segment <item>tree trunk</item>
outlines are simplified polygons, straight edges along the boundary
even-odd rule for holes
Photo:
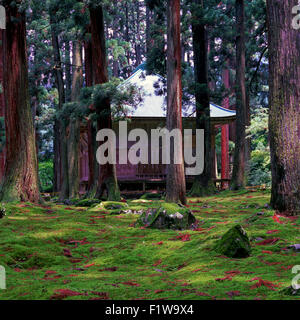
[[[38,167],[36,149],[34,124],[33,126],[28,87],[28,72],[26,42],[26,29],[25,12],[19,13],[17,6],[10,6],[11,0],[6,5],[6,16],[7,22],[4,40],[4,86],[5,108],[6,145],[7,155],[5,168],[4,181],[0,193],[0,197],[1,201],[28,201],[38,203],[41,201],[38,184]]]
[[[90,8],[91,30],[92,35],[93,59],[93,65],[95,84],[102,84],[108,82],[107,60],[106,53],[105,42],[104,23],[102,6],[99,5],[97,8]],[[96,197],[101,198],[106,190],[108,197],[109,200],[120,200],[120,194],[117,181],[115,165],[107,163],[107,164],[99,166],[99,172]],[[97,130],[106,129],[111,129],[112,127],[111,108],[109,99],[106,99],[101,106],[96,106],[96,112],[98,116],[97,125]]]
[[[69,198],[77,198],[79,194],[79,185],[80,181],[79,172],[79,163],[80,141],[80,120],[76,118],[71,118],[69,125],[68,150],[68,164],[69,168],[68,172],[69,178]],[[72,76],[72,82],[71,101],[75,102],[78,100],[83,83],[82,55],[82,44],[78,41],[73,41],[73,64],[74,66]]]
[[[196,125],[197,129],[204,129],[205,135],[205,144],[204,148],[205,152],[205,157],[204,170],[202,174],[196,177],[189,195],[196,196],[201,196],[211,194],[216,190],[212,179],[213,175],[213,164],[211,160],[213,158],[211,142],[211,137],[213,128],[211,128],[210,115],[210,107],[208,81],[208,45],[205,24],[197,22],[203,20],[203,17],[197,17],[197,11],[199,10],[200,6],[203,7],[203,0],[195,0],[194,2],[197,6],[195,11],[193,14],[194,18],[192,26],[194,58],[195,72],[195,89],[196,107]]]
[[[269,83],[270,87],[269,100],[269,122],[272,172],[272,189],[271,204],[273,208],[281,212],[288,211],[289,214],[300,215],[300,107],[300,37],[299,30],[294,30],[291,25],[292,17],[292,8],[296,3],[292,1],[267,0],[267,9],[269,36]]]
[[[96,182],[95,175],[95,170],[97,163],[95,158],[96,152],[95,146],[96,134],[92,121],[88,120],[87,126],[88,138],[88,153],[89,173],[89,177],[86,197],[90,197],[91,195],[95,193],[94,187]],[[93,86],[93,72],[92,49],[92,45],[91,40],[87,40],[84,45],[85,55],[85,74],[86,86],[89,87]],[[89,34],[91,32],[89,26],[88,30]]]
[[[5,123],[3,122],[5,118],[5,101],[3,87],[3,80],[4,73],[3,75],[4,70],[3,51],[3,40],[4,30],[0,29],[0,85],[1,83],[0,92],[0,107],[1,127],[0,148],[0,183],[2,183],[4,175],[5,165],[6,150],[5,149]]]
[[[236,0],[236,18],[237,20],[236,25],[237,29],[236,48],[236,61],[237,65],[236,76],[236,110],[237,114],[236,123],[236,135],[234,159],[233,171],[231,185],[231,189],[236,190],[245,187],[245,169],[246,163],[245,158],[246,132],[245,134],[247,105],[245,76],[245,17],[244,0]]]
[[[66,98],[65,96],[66,102],[70,102],[71,98],[71,86],[72,80],[71,69],[70,50],[70,43],[71,42],[67,41],[65,43],[65,69],[66,87]]]
[[[55,139],[59,139],[59,144],[57,141],[57,148],[61,147],[60,148],[59,153],[61,157],[60,161],[61,165],[60,175],[61,181],[58,180],[59,185],[61,186],[60,191],[60,200],[69,199],[69,188],[68,165],[67,138],[66,129],[66,122],[62,119],[56,122],[55,127],[58,131],[55,135]],[[50,13],[50,17],[51,33],[53,50],[55,66],[55,70],[54,70],[59,99],[58,110],[62,109],[65,102],[65,92],[61,60],[58,37],[55,28],[54,13]]]
[[[181,52],[180,29],[180,0],[168,0],[167,11],[167,18],[168,22],[167,31],[168,40],[167,49],[168,56],[167,61],[167,128],[170,131],[174,129],[180,129],[182,132],[182,93],[181,70]],[[166,197],[166,201],[171,202],[181,202],[182,204],[186,204],[186,187],[184,166],[183,153],[182,147],[176,151],[182,160],[182,164],[174,164],[173,162],[167,166],[167,176]],[[174,158],[174,148],[171,147],[171,162]]]

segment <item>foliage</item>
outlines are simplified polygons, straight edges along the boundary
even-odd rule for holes
[[[271,172],[270,155],[270,151],[268,137],[269,130],[268,129],[268,110],[265,108],[260,108],[252,115],[251,124],[247,130],[248,137],[251,138],[252,150],[251,155],[250,166],[249,181],[248,181],[250,185],[264,185],[271,186]]]
[[[53,162],[50,160],[46,160],[48,161],[40,162],[39,163],[39,174],[42,192],[51,192],[53,188]]]

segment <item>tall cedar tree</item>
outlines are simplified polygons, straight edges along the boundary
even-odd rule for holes
[[[267,6],[269,49],[269,83],[270,87],[269,98],[270,108],[269,121],[271,156],[272,178],[272,190],[271,203],[273,207],[281,212],[287,211],[291,214],[300,214],[300,107],[300,35],[299,30],[292,29],[292,7],[296,4],[292,1],[284,0],[267,0]]]
[[[96,153],[96,142],[94,138],[96,135],[96,131],[94,126],[92,120],[89,119],[87,124],[88,142],[88,159],[89,175],[87,192],[86,197],[89,197],[95,193],[96,177],[95,173],[97,169],[97,163],[95,155]],[[87,37],[84,43],[84,49],[85,57],[84,61],[85,65],[85,76],[86,86],[89,87],[93,86],[93,71],[92,48],[92,43],[90,37]],[[87,28],[87,33],[91,34],[90,25]]]
[[[37,155],[36,152],[35,133],[31,111],[28,87],[28,73],[26,41],[26,29],[25,12],[20,12],[15,1],[5,1],[6,15],[7,22],[4,40],[4,84],[5,106],[6,149],[7,155],[3,183],[0,194],[1,201],[29,201],[37,203],[41,200],[39,191]]]
[[[79,119],[75,118],[71,118],[69,123],[68,140],[68,166],[69,188],[69,198],[77,198],[79,193],[79,185],[80,181],[79,172],[79,163],[80,141],[80,123]],[[81,89],[83,85],[83,79],[82,56],[82,45],[80,40],[76,41],[73,41],[73,66],[72,80],[71,101],[74,102],[78,101]]]
[[[170,131],[174,129],[180,129],[182,132],[182,92],[181,69],[181,51],[180,28],[180,0],[168,0],[167,9],[167,84],[167,129]],[[181,202],[182,204],[186,204],[186,187],[184,166],[183,157],[183,152],[182,148],[175,150],[171,148],[171,160],[174,159],[174,152],[179,153],[179,159],[183,159],[181,164],[176,164],[172,163],[168,165],[167,170],[166,202]]]
[[[244,0],[236,0],[236,30],[237,34],[236,41],[236,110],[237,114],[236,125],[236,135],[234,159],[231,187],[233,190],[237,190],[241,188],[245,187],[245,180],[246,152],[245,148],[246,142],[246,126],[247,106],[246,87],[245,72],[246,68],[245,57],[245,7]]]
[[[92,55],[94,76],[94,84],[102,84],[108,82],[107,60],[105,42],[105,34],[103,12],[102,5],[89,7],[91,24],[92,44],[93,51]],[[117,181],[115,165],[108,163],[99,167],[98,183],[96,197],[101,198],[106,190],[109,201],[110,200],[120,200],[120,193]],[[102,104],[96,106],[96,112],[98,117],[97,122],[97,130],[106,129],[112,129],[112,124],[111,107],[109,97],[100,103]]]
[[[192,14],[193,14],[192,27],[193,42],[195,74],[195,87],[196,109],[196,123],[197,129],[204,129],[205,135],[205,162],[204,171],[201,175],[196,176],[190,194],[194,196],[201,196],[214,192],[214,184],[212,180],[212,172],[213,168],[212,163],[211,140],[211,136],[210,107],[208,84],[208,45],[206,29],[203,19],[203,0],[194,0]]]
[[[57,184],[61,187],[59,199],[61,200],[68,199],[69,195],[68,156],[67,146],[66,123],[63,118],[55,122],[55,139],[60,141],[56,141],[55,146],[56,155],[59,156],[60,154],[60,161],[58,161],[58,167],[55,166],[55,172],[57,179],[57,183],[59,178],[62,180]],[[63,108],[63,104],[66,102],[66,98],[62,67],[59,44],[58,36],[56,31],[55,10],[50,10],[50,18],[51,34],[53,50],[54,60],[55,64],[54,69],[56,84],[58,92],[58,97],[59,99],[58,106],[59,111]]]

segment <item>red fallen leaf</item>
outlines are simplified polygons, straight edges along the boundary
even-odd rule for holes
[[[85,295],[79,292],[74,291],[67,289],[56,289],[54,295],[51,296],[50,299],[57,299],[59,300],[64,299],[68,297],[74,296]]]
[[[275,214],[274,213],[273,220],[278,223],[282,224],[285,222],[280,221],[279,216]]]
[[[69,261],[72,263],[78,263],[82,261],[82,259],[70,259]]]
[[[177,267],[177,270],[180,270],[184,268],[187,264],[186,262],[182,264]]]
[[[208,231],[216,227],[215,225],[211,227],[206,230]]]
[[[162,241],[155,243],[155,245],[162,245],[163,243],[163,241]]]
[[[155,290],[154,293],[156,294],[164,292],[164,290]]]
[[[286,267],[282,266],[280,267],[285,270],[289,270],[293,268],[293,265],[291,265]]]
[[[273,254],[273,252],[271,251],[263,250],[262,253],[269,254]]]
[[[258,278],[256,277],[249,281],[253,281],[258,280],[258,282],[252,286],[251,285],[250,289],[254,289],[258,288],[262,286],[265,286],[269,288],[270,289],[275,291],[276,289],[274,288],[279,286],[269,281],[264,280],[260,278]]]
[[[67,276],[72,277],[76,277],[80,275],[75,274],[71,274]]]
[[[160,259],[156,261],[153,265],[155,267],[161,264],[162,262],[162,260]]]
[[[14,271],[17,272],[21,272],[23,271],[19,268],[15,268]]]
[[[233,277],[241,273],[239,270],[233,270],[229,271],[226,271],[225,274],[229,274],[232,278]]]
[[[279,238],[271,238],[273,239],[268,239],[261,241],[255,244],[258,245],[272,245],[279,241],[281,239]]]
[[[64,250],[63,248],[63,252],[64,256],[68,257],[72,257],[71,251],[70,250],[65,248]]]
[[[85,265],[84,268],[88,268],[91,267],[95,265],[95,263],[93,263],[91,264]]]
[[[176,236],[176,239],[178,239],[184,242],[189,241],[190,241],[191,236],[189,235],[191,234],[181,234],[178,236]]]
[[[197,269],[192,271],[193,273],[201,271],[203,269]]]
[[[51,270],[47,270],[45,273],[46,275],[51,274],[55,274],[58,272]]]
[[[122,284],[132,286],[138,286],[136,287],[140,286],[140,284],[129,281],[125,282],[122,282]]]
[[[219,281],[232,280],[232,277],[229,275],[228,275],[223,278],[217,278],[214,280]]]
[[[279,232],[279,230],[271,230],[267,231],[267,234],[271,234]]]

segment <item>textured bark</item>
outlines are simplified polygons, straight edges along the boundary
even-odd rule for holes
[[[269,36],[269,63],[270,73],[269,80],[270,90],[269,99],[270,107],[269,122],[272,172],[272,190],[271,203],[273,208],[281,212],[287,211],[291,214],[300,214],[300,107],[300,35],[299,30],[294,30],[291,25],[292,17],[292,7],[296,4],[292,1],[284,0],[267,0],[267,9]]]
[[[167,11],[167,18],[168,22],[167,31],[168,38],[167,49],[167,98],[167,129],[170,131],[174,129],[180,129],[182,132],[182,93],[181,70],[181,52],[180,29],[180,0],[168,0]],[[182,165],[172,163],[167,166],[167,176],[166,197],[166,201],[171,202],[181,202],[182,204],[186,204],[186,187],[184,167],[183,156],[183,150],[181,149],[176,151],[171,149],[171,159],[173,159],[174,151],[180,154],[179,156],[182,160]]]
[[[92,37],[92,42],[93,52],[92,56],[93,60],[94,84],[102,84],[108,82],[107,58],[106,53],[105,40],[104,23],[102,6],[99,5],[95,8],[90,8],[91,29]],[[115,165],[107,163],[107,164],[99,166],[98,184],[97,187],[96,197],[101,198],[106,190],[109,200],[120,200],[120,194],[116,174],[116,169]],[[106,129],[112,129],[111,107],[109,99],[106,99],[101,106],[97,106],[96,112],[98,116],[97,125],[97,130]]]
[[[0,29],[0,83],[1,87],[0,92],[0,117],[4,118],[5,108],[5,101],[3,87],[3,73],[4,69],[3,58],[3,38],[4,30]],[[6,153],[5,146],[5,142],[4,140],[2,145],[1,143],[0,150],[0,183],[2,183],[4,175],[5,163]]]
[[[246,135],[245,131],[246,127],[246,119],[247,101],[246,94],[245,71],[245,13],[244,0],[236,0],[236,15],[237,19],[236,26],[237,30],[236,47],[236,95],[236,110],[237,114],[236,125],[236,138],[235,145],[234,162],[231,186],[232,190],[236,190],[245,187],[245,167],[246,163],[245,154]]]
[[[67,138],[66,129],[66,124],[63,118],[59,121],[56,121],[55,128],[57,131],[55,134],[55,139],[60,141],[56,141],[56,151],[60,157],[60,181],[57,175],[57,186],[60,191],[60,200],[68,199],[69,195],[69,188],[68,165]],[[58,92],[59,99],[58,106],[58,110],[61,110],[63,108],[63,104],[66,102],[65,97],[65,92],[63,76],[59,46],[59,42],[57,34],[55,28],[55,13],[51,12],[50,17],[51,32],[53,51],[55,65],[54,69],[56,84]],[[55,162],[59,161],[56,158]],[[59,170],[59,168],[56,169]]]
[[[7,154],[3,184],[0,193],[0,197],[1,201],[30,201],[36,203],[41,201],[38,184],[38,169],[35,138],[35,132],[32,117],[28,88],[28,72],[26,42],[26,31],[25,12],[19,12],[16,6],[10,7],[11,1],[5,3],[7,23],[4,39],[4,85],[5,107],[6,145]]]
[[[69,125],[68,148],[68,159],[69,193],[69,198],[77,198],[79,193],[79,185],[80,181],[79,172],[79,163],[80,141],[80,123],[79,119],[75,119],[71,118]],[[74,67],[72,75],[72,84],[71,99],[73,103],[78,100],[83,83],[82,55],[82,44],[78,41],[73,41],[73,63]]]
[[[227,124],[222,126],[221,150],[221,179],[229,179],[229,169],[230,171],[229,164],[229,125]],[[229,67],[226,68],[228,69],[223,70],[223,82],[224,86],[227,90],[230,89],[230,74]],[[229,97],[227,96],[228,97],[224,98],[222,106],[226,109],[229,109]],[[230,186],[228,182],[222,182],[222,189],[226,189]]]
[[[214,192],[213,171],[212,159],[211,132],[212,131],[210,119],[210,107],[208,81],[208,45],[205,25],[203,23],[199,23],[201,17],[198,18],[196,12],[194,12],[194,20],[192,26],[193,42],[195,73],[195,81],[196,89],[195,93],[196,103],[196,125],[197,129],[204,129],[205,135],[205,157],[204,170],[202,174],[196,177],[192,188],[190,194],[194,196],[200,196],[209,194]],[[203,7],[203,0],[194,0],[195,4]]]
[[[65,43],[65,69],[66,87],[66,102],[70,102],[71,98],[71,88],[72,80],[71,69],[70,50],[70,43],[71,42],[67,41]]]
[[[97,163],[95,159],[96,150],[95,149],[95,142],[94,144],[96,133],[92,121],[88,120],[87,128],[88,136],[88,152],[89,174],[89,178],[88,183],[87,196],[89,197],[93,190],[96,182],[95,175],[95,170]],[[93,73],[92,50],[92,45],[91,40],[86,40],[84,45],[85,55],[85,74],[86,86],[89,87],[93,86]],[[90,27],[88,29],[89,34],[91,32]]]

